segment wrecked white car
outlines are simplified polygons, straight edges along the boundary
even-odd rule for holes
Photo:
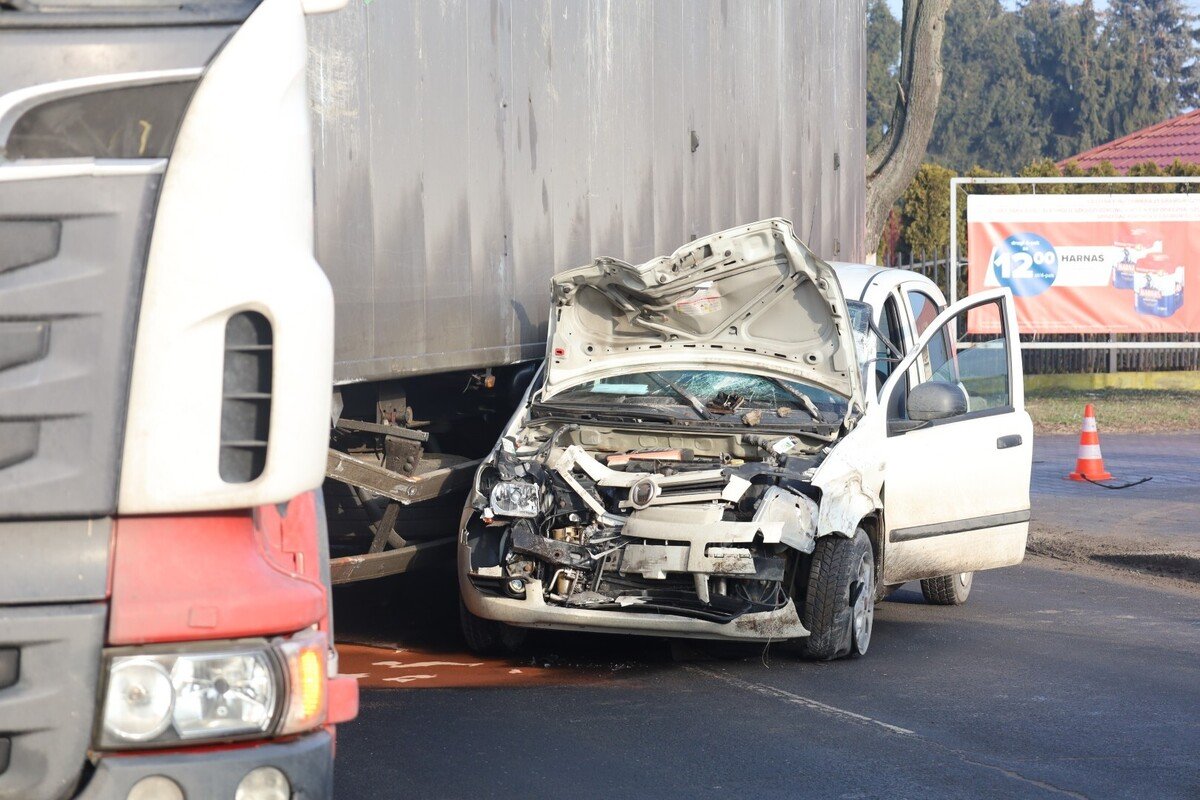
[[[524,628],[554,628],[672,636],[789,642],[809,657],[825,659],[867,652],[876,600],[902,583],[919,579],[930,602],[965,601],[974,571],[1021,562],[1028,528],[1031,422],[1025,411],[1014,314],[1006,289],[974,295],[948,311],[934,283],[911,272],[822,263],[795,236],[790,223],[775,218],[698,239],[671,255],[636,266],[607,258],[555,276],[547,360],[498,444],[481,466],[464,514],[458,554],[464,629],[470,646],[482,651],[516,644]],[[995,334],[966,337],[967,314]]]

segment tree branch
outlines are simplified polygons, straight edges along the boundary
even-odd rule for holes
[[[897,95],[889,130],[881,142],[869,153],[867,162],[866,243],[871,250],[876,246],[891,208],[911,181],[924,158],[936,116],[942,84],[941,50],[945,31],[945,17],[952,0],[904,0],[901,42],[901,60],[897,82]]]

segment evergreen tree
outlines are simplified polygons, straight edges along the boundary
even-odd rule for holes
[[[921,168],[901,199],[903,240],[905,249],[916,258],[932,258],[943,253],[949,242],[949,230],[950,180],[957,176],[953,170],[936,164],[926,163]]]
[[[1106,12],[1098,13],[1091,0],[1026,0],[1010,11],[1001,0],[956,0],[947,17],[947,34],[943,54],[945,79],[939,113],[929,150],[931,159],[961,171],[977,165],[1011,174],[1039,158],[1062,159],[1200,105],[1200,76],[1195,35],[1200,19],[1186,9],[1181,0],[1110,0]]]
[[[1200,17],[1187,11],[1181,0],[1108,0],[1106,12],[1097,12],[1092,0],[1020,0],[1012,11],[1005,0],[955,0],[947,17],[943,51],[944,83],[936,122],[928,150],[932,162],[923,166],[894,208],[880,242],[880,253],[904,252],[918,257],[943,250],[947,244],[949,181],[956,171],[969,176],[1009,175],[1036,176],[1115,176],[1117,172],[1107,161],[1085,172],[1072,162],[1060,170],[1055,162],[1200,105],[1200,65],[1196,62]],[[890,110],[885,101],[894,91],[895,41],[887,22],[896,23],[882,0],[870,0],[868,8],[868,121],[873,137],[885,132]],[[1200,175],[1200,166],[1177,162],[1164,170],[1150,162],[1130,168],[1129,175]],[[1189,191],[1191,187],[1088,185],[1071,190],[1086,193]],[[1032,192],[1031,188],[1006,185],[965,186],[966,194]],[[965,241],[965,203],[959,203],[959,241]],[[1038,192],[1065,192],[1065,186],[1038,186]]]
[[[1061,0],[1031,0],[1019,9],[1023,30],[1021,46],[1027,55],[1029,69],[1034,77],[1040,109],[1039,115],[1049,123],[1049,135],[1042,155],[1053,160],[1059,160],[1109,140],[1107,119],[1111,113],[1112,97],[1105,92],[1105,80],[1110,58],[1103,41],[1100,20],[1090,0],[1077,5]]]
[[[1195,32],[1198,17],[1186,10],[1180,0],[1110,0],[1104,32],[1106,50],[1111,62],[1106,73],[1106,89],[1111,101],[1106,120],[1107,138],[1115,138],[1176,115],[1184,108],[1195,106],[1198,98]]]
[[[1008,172],[1042,155],[1050,138],[1051,124],[1039,112],[1041,86],[1028,69],[1021,43],[1025,37],[1020,17],[1004,7],[1000,0],[956,0],[947,16],[947,33],[943,51],[945,76],[939,112],[929,150],[931,159],[961,171],[976,165]]]
[[[891,12],[885,0],[869,0],[867,7],[866,30],[866,103],[867,149],[874,147],[883,137],[891,120],[896,94],[896,73],[900,52],[900,25]]]

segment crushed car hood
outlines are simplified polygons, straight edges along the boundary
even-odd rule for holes
[[[694,241],[670,255],[635,266],[612,258],[598,258],[590,265],[562,272],[554,277],[544,396],[580,382],[644,369],[705,366],[746,371],[805,381],[858,401],[860,395],[850,317],[833,268],[819,259],[796,237],[790,221],[771,219],[723,231]]]

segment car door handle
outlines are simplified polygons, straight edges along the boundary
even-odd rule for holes
[[[1013,434],[1000,437],[997,439],[996,444],[997,449],[1006,449],[1019,446],[1023,443],[1022,435],[1017,434]]]

